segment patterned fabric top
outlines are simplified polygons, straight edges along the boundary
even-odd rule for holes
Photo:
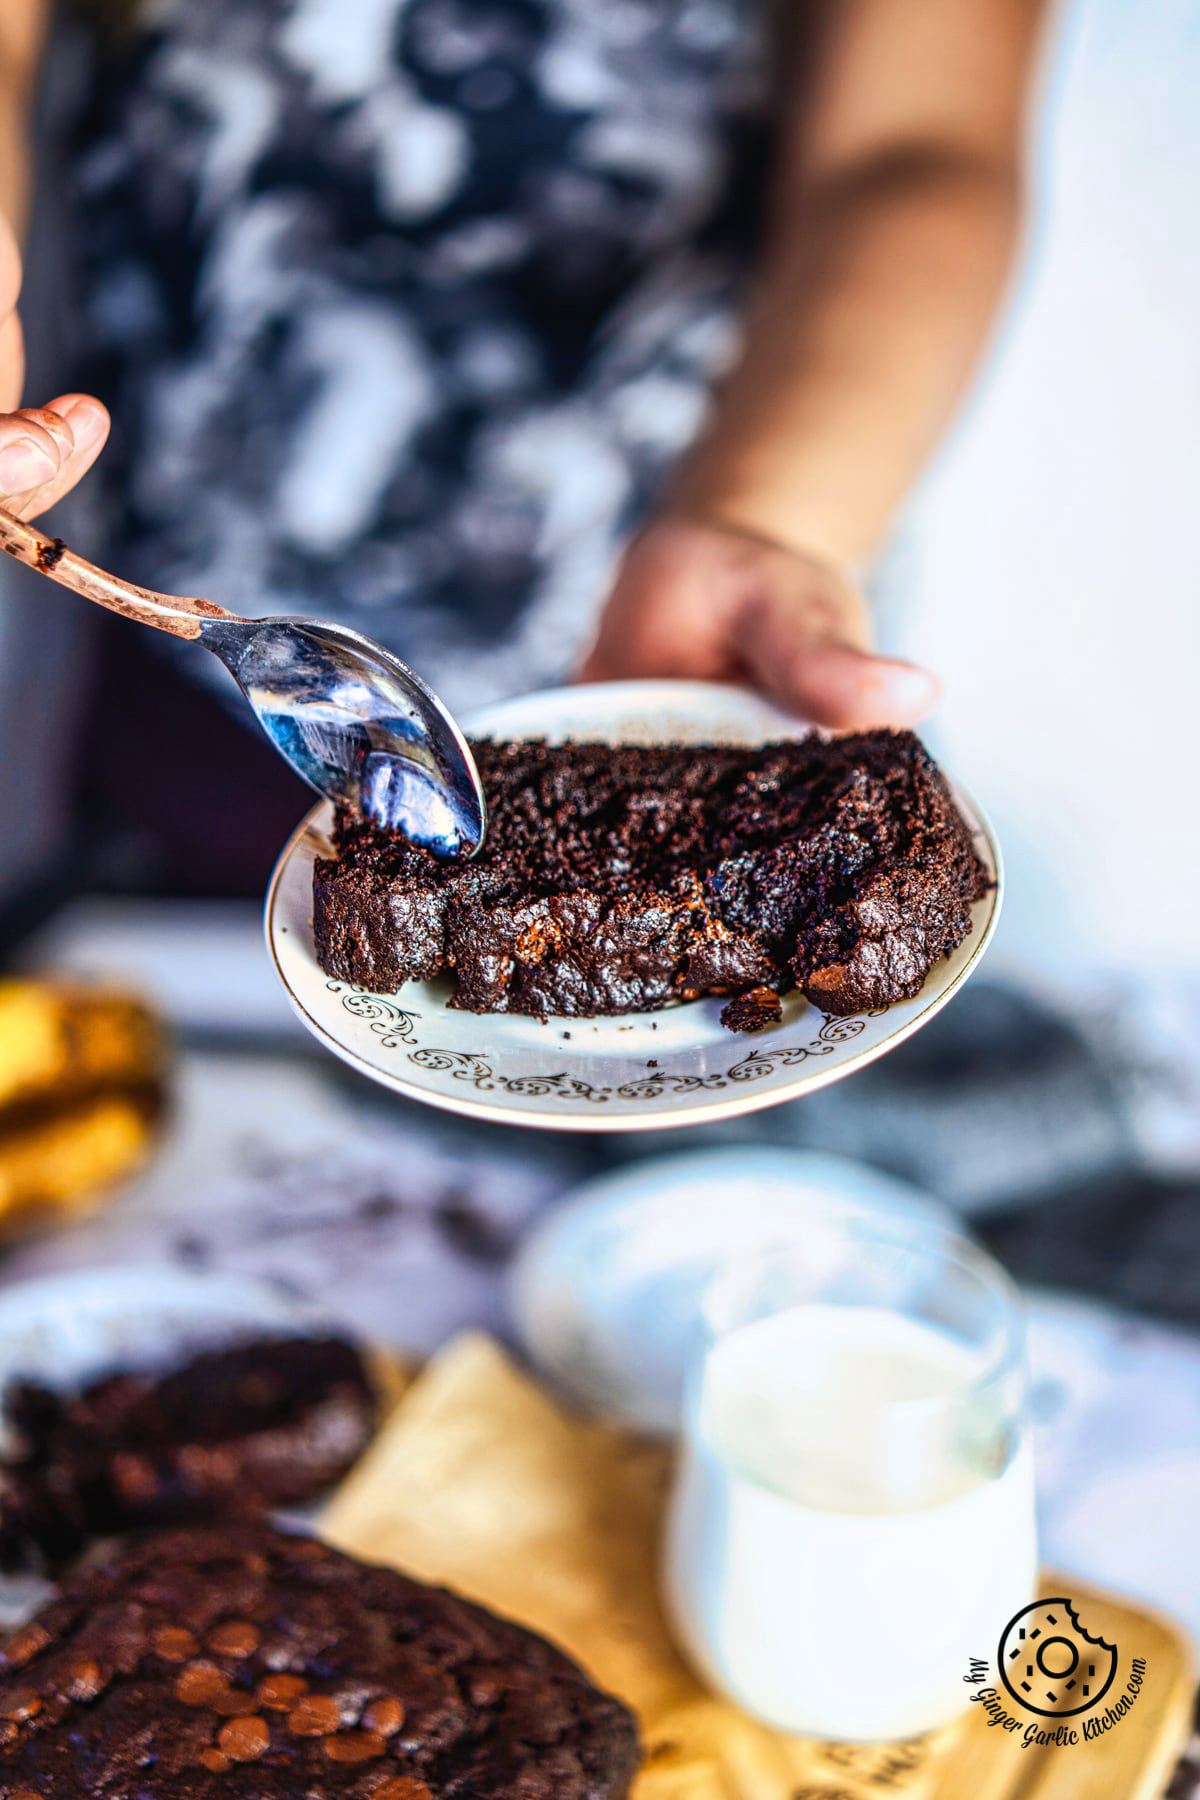
[[[118,426],[111,456],[114,566],[154,586],[207,595],[241,612],[322,612],[385,640],[461,705],[556,679],[586,641],[621,537],[651,503],[666,470],[695,433],[712,379],[736,345],[738,302],[755,241],[767,137],[762,23],[748,0],[153,0],[145,0],[134,35],[98,50],[80,133],[74,201],[90,359],[79,377],[109,402]]]

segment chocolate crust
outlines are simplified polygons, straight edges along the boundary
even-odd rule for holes
[[[159,1800],[498,1800],[624,1800],[638,1760],[635,1721],[623,1705],[595,1689],[567,1657],[535,1635],[452,1594],[390,1570],[363,1565],[311,1539],[244,1524],[163,1532],[92,1557],[0,1654],[0,1793],[50,1800],[102,1795]]]
[[[913,733],[880,731],[743,748],[482,742],[474,746],[489,805],[489,838],[473,863],[449,864],[348,814],[336,822],[336,853],[314,867],[314,933],[318,963],[327,974],[380,993],[453,969],[456,985],[449,1005],[472,1011],[591,1017],[657,1009],[675,1000],[797,986],[826,1013],[852,1014],[916,995],[933,965],[962,942],[971,929],[970,906],[987,891],[987,876],[942,774]]]

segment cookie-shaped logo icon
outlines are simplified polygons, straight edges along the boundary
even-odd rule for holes
[[[1116,1647],[1084,1630],[1071,1602],[1063,1597],[1038,1601],[1020,1611],[1007,1625],[999,1645],[997,1660],[1003,1683],[1012,1697],[1028,1710],[1047,1717],[1069,1717],[1089,1710],[1100,1701],[1115,1679],[1118,1656]]]

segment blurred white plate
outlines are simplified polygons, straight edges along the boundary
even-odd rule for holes
[[[979,962],[998,920],[1002,878],[998,848],[985,817],[957,785],[953,792],[995,885],[972,910],[973,929],[962,945],[932,971],[919,995],[879,1012],[844,1018],[824,1015],[795,992],[785,1000],[781,1023],[751,1037],[736,1037],[719,1024],[722,999],[704,999],[653,1013],[592,1020],[469,1014],[447,1008],[450,982],[410,983],[393,996],[376,995],[325,976],[316,963],[311,926],[313,861],[327,852],[331,808],[320,804],[303,822],[282,853],[267,894],[265,925],[269,950],[290,1002],[309,1031],[344,1061],[392,1090],[446,1110],[502,1123],[565,1130],[642,1130],[704,1123],[755,1111],[827,1085],[893,1048],[935,1015]],[[708,683],[630,682],[576,686],[522,697],[486,709],[463,722],[473,735],[626,742],[754,743],[804,734],[807,728],[745,691]]]
[[[926,1223],[933,1232],[957,1226],[953,1213],[930,1196],[885,1173],[841,1156],[769,1146],[739,1145],[645,1158],[584,1183],[544,1215],[522,1244],[511,1271],[509,1295],[514,1327],[533,1364],[571,1401],[645,1431],[672,1433],[676,1427],[687,1360],[707,1283],[729,1262],[772,1247],[801,1243],[818,1259],[822,1244],[846,1219],[872,1215]]]
[[[252,1277],[189,1270],[149,1262],[80,1270],[15,1283],[0,1290],[0,1399],[10,1383],[25,1378],[61,1390],[85,1385],[114,1371],[152,1369],[171,1360],[253,1338],[304,1335],[320,1326],[322,1315],[311,1305],[281,1294]]]

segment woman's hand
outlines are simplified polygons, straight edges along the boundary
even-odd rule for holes
[[[21,279],[21,263],[16,241],[6,222],[0,217],[0,498],[10,511],[27,520],[36,517],[72,488],[95,460],[107,439],[110,418],[100,402],[86,395],[70,394],[57,398],[44,408],[18,409],[24,380],[23,342],[17,308]]]
[[[871,654],[864,607],[850,570],[873,554],[947,423],[984,341],[1017,244],[1023,187],[1026,97],[1045,0],[850,0],[786,9],[806,41],[781,62],[776,159],[763,245],[749,290],[741,353],[714,396],[705,429],[673,475],[669,508],[628,549],[584,672],[591,677],[672,675],[746,680],[789,709],[828,726],[912,725],[931,711],[938,690],[928,672]]]
[[[601,619],[597,638],[581,671],[584,680],[654,677],[739,681],[755,687],[785,709],[827,727],[912,726],[926,717],[935,704],[939,685],[930,673],[913,665],[872,654],[864,602],[851,576],[830,563],[718,524],[667,515],[652,523],[628,548]]]

